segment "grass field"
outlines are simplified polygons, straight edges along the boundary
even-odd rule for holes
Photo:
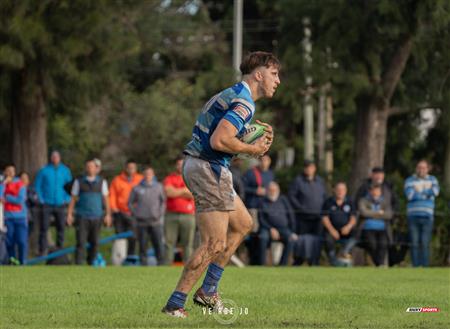
[[[248,268],[242,269],[231,267],[226,269],[219,288],[223,298],[233,300],[237,305],[235,313],[243,313],[230,325],[224,326],[212,315],[206,314],[189,299],[187,305],[189,319],[172,319],[161,313],[161,308],[172,291],[181,271],[180,267],[111,267],[103,268],[81,267],[14,267],[1,267],[1,315],[1,328],[209,328],[213,327],[254,328],[449,328],[450,270],[445,268],[423,269],[399,268],[395,269],[357,268]],[[406,313],[406,307],[439,307],[440,313]],[[225,315],[219,318],[227,320],[233,316]]]

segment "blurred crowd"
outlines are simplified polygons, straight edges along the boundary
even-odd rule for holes
[[[102,165],[99,159],[86,160],[84,175],[74,178],[69,167],[63,164],[59,151],[53,151],[50,157],[50,162],[39,171],[31,184],[29,174],[24,172],[17,175],[14,165],[5,166],[0,186],[0,263],[5,264],[26,264],[29,257],[44,257],[64,247],[67,226],[74,226],[76,242],[74,260],[76,264],[93,264],[98,256],[101,231],[106,227],[113,227],[116,233],[131,232],[127,239],[115,239],[112,249],[112,264],[169,265],[177,261],[186,261],[200,240],[196,228],[194,199],[182,179],[183,157],[176,158],[172,173],[159,182],[152,167],[146,165],[139,173],[137,162],[128,159],[121,173],[108,182],[102,175]],[[401,263],[410,249],[412,267],[429,266],[430,259],[429,248],[433,229],[435,200],[439,193],[439,182],[430,173],[430,164],[425,160],[418,161],[415,173],[405,180],[403,193],[406,200],[407,233],[393,232],[393,226],[400,212],[399,197],[385,177],[384,168],[378,167],[372,168],[370,177],[365,180],[353,196],[349,196],[346,181],[335,182],[330,196],[323,179],[317,174],[316,163],[305,160],[302,170],[283,194],[271,168],[271,158],[266,154],[246,171],[242,170],[242,159],[234,158],[231,168],[235,192],[243,200],[254,220],[253,230],[239,249],[232,261],[254,265],[299,265],[304,264],[319,265],[323,248],[330,266],[343,266],[371,264],[377,266],[386,266]],[[50,225],[56,228],[56,237],[49,233]]]

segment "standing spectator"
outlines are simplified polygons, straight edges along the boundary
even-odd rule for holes
[[[373,184],[369,189],[369,194],[359,200],[358,208],[360,213],[361,227],[362,231],[361,235],[361,239],[365,247],[369,253],[373,261],[376,266],[382,266],[387,265],[386,259],[389,241],[390,239],[390,226],[389,222],[392,218],[393,214],[390,202],[383,197],[382,192],[382,185],[378,184]]]
[[[35,190],[38,195],[40,204],[42,205],[42,211],[40,224],[39,245],[39,253],[44,256],[48,251],[47,231],[49,230],[50,219],[52,215],[54,216],[57,235],[56,244],[57,248],[62,248],[64,243],[64,234],[66,215],[66,209],[71,197],[64,189],[64,185],[72,181],[72,176],[69,168],[61,162],[61,157],[59,151],[52,151],[50,158],[50,163],[41,169],[38,173],[35,180]]]
[[[195,233],[195,209],[193,196],[186,186],[182,176],[183,157],[176,158],[176,171],[172,173],[165,178],[163,183],[165,192],[167,197],[167,210],[165,218],[164,232],[165,236],[165,260],[168,265],[172,264],[174,257],[174,249],[179,237],[183,252],[183,261],[186,262],[192,253]]]
[[[106,180],[97,175],[98,169],[93,159],[86,162],[86,174],[74,180],[71,193],[72,197],[68,208],[67,223],[70,227],[74,222],[74,218],[73,214],[75,209],[76,244],[75,261],[77,265],[83,264],[85,257],[85,247],[87,241],[90,245],[88,251],[87,264],[92,265],[96,257],[103,217],[105,225],[110,226],[112,221],[108,197],[108,188]],[[104,207],[107,211],[104,217]]]
[[[355,236],[356,214],[356,210],[352,201],[347,196],[347,187],[345,182],[339,182],[335,184],[334,191],[334,195],[325,201],[322,212],[322,222],[325,228],[325,246],[329,259],[331,265],[336,266],[339,264],[336,255],[335,243],[339,241],[343,243],[342,255],[344,259],[351,259],[350,253],[356,242]]]
[[[241,165],[242,161],[239,157],[234,157],[231,162],[230,168],[229,168],[232,174],[233,183],[233,187],[237,195],[243,200],[245,199],[245,187],[241,170]]]
[[[16,259],[16,245],[18,248],[18,261],[22,264],[26,263],[28,243],[28,226],[27,219],[26,196],[26,188],[21,180],[16,177],[16,170],[14,165],[8,165],[5,169],[4,189],[3,193],[4,213],[4,218],[7,230],[6,239],[6,244],[9,257],[13,263]]]
[[[397,212],[399,209],[399,204],[397,194],[395,193],[393,185],[389,182],[385,180],[385,173],[383,167],[374,167],[371,172],[371,176],[364,181],[357,191],[355,195],[355,204],[357,205],[360,199],[368,195],[370,186],[373,184],[377,184],[382,186],[382,194],[384,199],[391,204],[392,211]]]
[[[305,160],[303,170],[303,174],[296,177],[290,186],[288,196],[296,214],[296,234],[306,236],[306,239],[299,239],[304,246],[305,250],[310,251],[310,255],[296,255],[295,265],[300,265],[303,261],[307,257],[309,265],[318,265],[320,256],[320,242],[322,231],[322,226],[321,215],[322,207],[327,197],[325,184],[320,176],[316,175],[316,166],[314,162],[309,160]]]
[[[426,267],[429,266],[429,245],[431,240],[434,218],[435,199],[439,194],[439,184],[437,180],[434,176],[429,175],[430,165],[427,160],[422,160],[417,163],[416,170],[416,174],[409,177],[405,182],[404,190],[407,200],[407,214],[409,231],[411,243],[411,254],[412,262],[414,267],[422,266]]]
[[[30,185],[30,179],[28,173],[24,172],[19,174],[20,179],[23,183],[27,190],[26,202],[27,210],[28,233],[29,239],[29,248],[33,253],[38,254],[38,249],[36,235],[36,230],[39,226],[37,222],[39,221],[40,215],[39,198],[34,188],[34,186]]]
[[[128,205],[129,197],[132,189],[142,181],[143,177],[142,175],[138,173],[137,164],[134,160],[127,160],[124,171],[112,180],[110,188],[110,205],[113,215],[113,219],[116,233],[122,233],[130,230],[133,232],[133,236],[128,239],[128,246],[127,255],[130,256],[135,254],[136,232],[136,222],[132,215]]]
[[[133,188],[129,201],[129,207],[133,216],[137,219],[137,238],[139,245],[139,249],[140,261],[142,265],[147,265],[147,247],[148,237],[149,235],[154,248],[157,261],[160,266],[163,262],[163,225],[162,220],[165,212],[166,204],[166,199],[163,187],[156,179],[153,168],[147,167],[143,172],[144,178],[140,184]]]
[[[280,241],[283,245],[283,250],[281,259],[279,265],[287,265],[292,246],[292,241],[297,238],[294,232],[295,224],[295,216],[287,198],[282,195],[280,197],[280,186],[275,182],[270,182],[267,188],[267,196],[260,202],[258,214],[260,224],[259,229],[259,265],[265,265],[266,261],[266,250],[271,241]]]

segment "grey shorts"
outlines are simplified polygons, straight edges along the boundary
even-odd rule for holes
[[[232,175],[229,169],[217,164],[213,164],[207,161],[187,155],[183,164],[183,177],[186,185],[193,195],[195,200],[196,212],[225,211],[231,211],[235,209],[234,204],[234,199],[236,194],[233,188]]]

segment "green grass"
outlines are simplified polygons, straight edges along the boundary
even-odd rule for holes
[[[444,268],[422,269],[400,268],[392,269],[358,268],[347,269],[343,268],[250,268],[240,269],[228,266],[219,287],[223,298],[232,299],[244,310],[248,307],[248,315],[240,315],[232,325],[225,326],[216,321],[212,315],[203,315],[203,310],[192,303],[190,294],[187,306],[189,319],[172,319],[159,312],[175,285],[181,271],[180,267],[117,267],[97,268],[72,266],[68,267],[0,267],[1,284],[0,289],[1,299],[0,328],[209,328],[213,327],[256,328],[449,328],[449,315],[450,271]],[[428,306],[441,308],[439,313],[406,313],[406,307]]]

